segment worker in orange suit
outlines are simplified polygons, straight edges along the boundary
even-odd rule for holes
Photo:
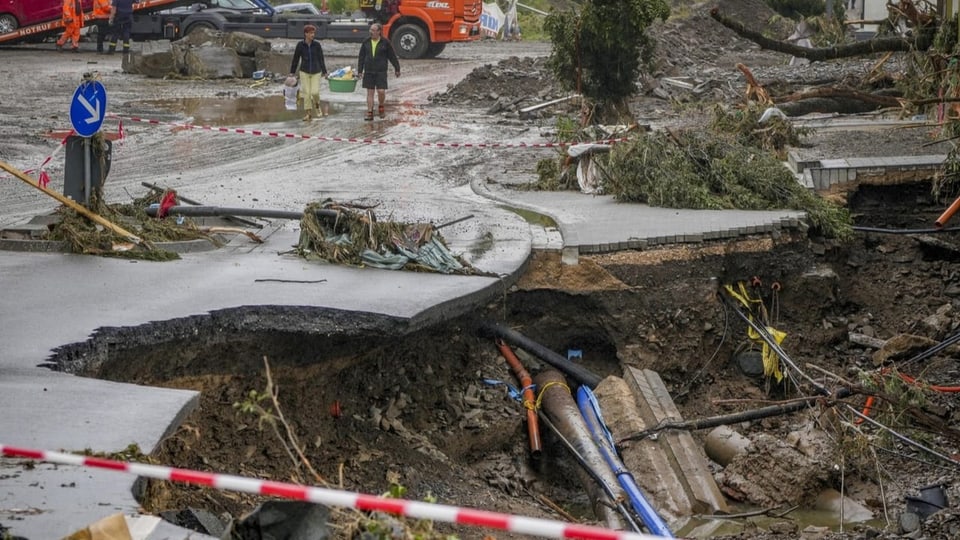
[[[80,31],[83,26],[83,12],[81,4],[81,0],[64,0],[62,15],[62,20],[65,26],[65,30],[56,43],[57,50],[62,51],[65,44],[68,40],[72,40],[73,47],[72,48],[73,52],[79,52]]]
[[[92,17],[97,29],[97,53],[101,55],[104,51],[104,42],[110,30],[110,25],[109,21],[112,10],[112,4],[111,0],[94,0],[93,6]]]

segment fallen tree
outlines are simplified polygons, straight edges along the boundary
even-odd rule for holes
[[[865,55],[882,52],[892,52],[918,50],[924,51],[931,47],[936,30],[933,26],[921,28],[912,39],[900,37],[878,38],[850,44],[821,48],[812,48],[799,46],[789,42],[772,39],[757,31],[748,28],[740,22],[729,18],[722,14],[719,9],[715,7],[710,12],[711,17],[740,36],[757,44],[764,49],[771,50],[814,61],[821,61]]]

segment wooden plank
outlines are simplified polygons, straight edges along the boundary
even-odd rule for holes
[[[0,168],[15,176],[22,181],[50,196],[89,219],[107,228],[124,237],[134,243],[150,249],[149,243],[145,242],[136,235],[113,223],[76,202],[55,191],[49,189],[41,185],[25,173],[0,160]]]

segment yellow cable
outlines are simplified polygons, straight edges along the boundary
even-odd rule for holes
[[[566,389],[568,393],[572,393],[569,387],[566,383],[559,381],[551,381],[546,384],[540,389],[536,400],[535,407],[537,409],[541,409],[542,399],[545,391],[553,385],[560,386]]]
[[[779,365],[779,358],[773,350],[749,324],[747,330],[748,338],[753,342],[761,345],[762,360],[764,368],[764,376],[773,376],[778,383],[784,378]],[[756,303],[760,304],[761,310],[765,312],[761,299],[752,299],[743,282],[738,282],[739,293],[730,285],[724,285],[727,292],[748,310],[747,317],[754,322],[753,314],[750,310],[751,304]],[[787,334],[767,324],[763,324],[767,331],[774,339],[778,345],[782,343]]]

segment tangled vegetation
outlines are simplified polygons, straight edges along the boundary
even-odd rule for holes
[[[219,242],[216,237],[203,231],[191,220],[158,219],[148,215],[147,209],[161,200],[163,193],[154,191],[129,203],[106,205],[97,192],[92,196],[89,210],[139,237],[142,242],[138,245],[117,232],[96,223],[69,207],[61,207],[58,211],[60,220],[50,227],[46,240],[67,242],[72,253],[88,254],[131,259],[161,261],[176,260],[180,258],[176,252],[159,248],[154,244],[164,242],[187,241],[202,239],[215,244]]]
[[[372,266],[390,269],[401,269],[415,271],[473,273],[473,269],[463,261],[449,252],[437,227],[430,224],[411,224],[395,222],[378,222],[372,208],[346,205],[327,200],[308,204],[302,216],[300,237],[296,251],[303,258],[356,266]]]
[[[801,185],[787,168],[770,153],[709,134],[688,131],[679,133],[656,133],[643,135],[613,148],[607,166],[606,191],[622,202],[639,202],[662,207],[704,209],[745,209],[752,210],[789,208],[806,211],[811,224],[826,236],[844,240],[852,235],[852,222],[848,211],[820,197]]]
[[[945,100],[960,100],[960,62],[958,62],[958,17],[954,16],[940,24],[930,49],[924,52],[913,52],[907,75],[898,83],[905,96],[920,99],[932,96],[937,96]],[[944,201],[960,196],[960,153],[955,143],[933,183],[932,191],[937,200]],[[957,140],[960,136],[960,101],[940,101],[928,105],[926,113],[941,124],[939,138],[947,140]]]
[[[803,131],[795,128],[786,119],[773,116],[760,123],[764,108],[753,105],[732,111],[717,107],[708,131],[662,131],[637,135],[613,146],[609,153],[592,155],[602,173],[603,191],[621,202],[638,202],[660,207],[702,209],[734,209],[757,210],[790,208],[805,211],[813,227],[825,236],[845,240],[852,236],[852,219],[846,209],[828,201],[802,186],[782,162],[788,145],[798,145]],[[545,190],[578,189],[575,161],[563,155],[558,159],[546,159],[539,162],[536,188]],[[575,142],[585,139],[582,132],[570,138]]]

